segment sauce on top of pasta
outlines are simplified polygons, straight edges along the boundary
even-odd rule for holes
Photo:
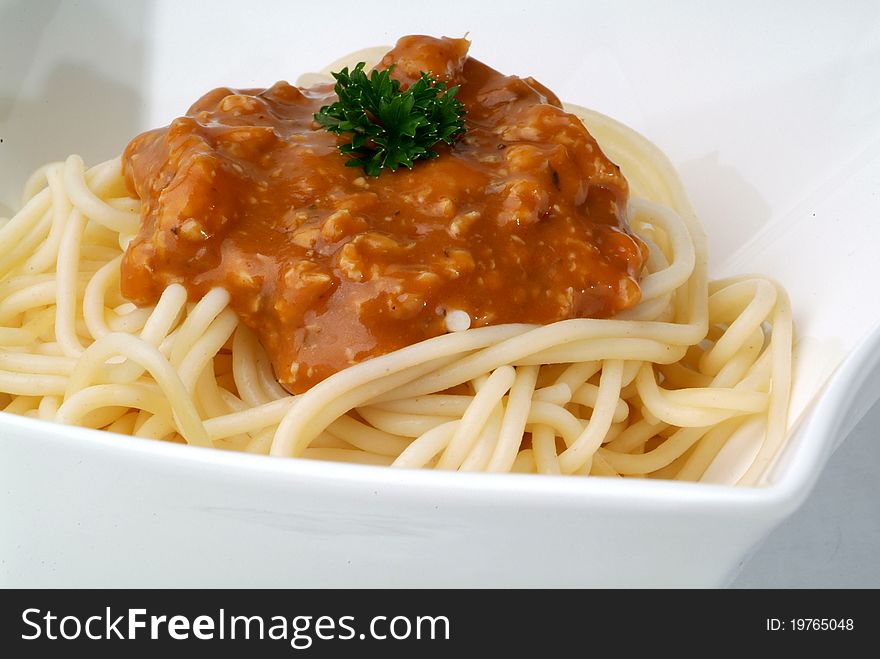
[[[607,158],[579,119],[563,111],[557,97],[534,79],[503,75],[469,56],[466,39],[403,37],[381,62],[405,88],[424,71],[459,88],[458,97],[464,104],[466,132],[453,146],[437,145],[440,157],[372,178],[349,166],[336,147],[346,140],[318,126],[312,115],[336,99],[331,83],[302,89],[280,82],[265,90],[220,88],[208,93],[169,126],[141,134],[128,145],[122,161],[128,187],[143,203],[141,230],[125,252],[122,268],[122,294],[140,305],[154,303],[168,284],[182,283],[195,300],[217,285],[229,290],[233,309],[258,335],[270,357],[280,383],[298,393],[347,366],[446,332],[445,315],[457,309],[469,314],[472,327],[514,322],[543,324],[575,317],[608,317],[639,302],[638,276],[648,255],[645,246],[626,225],[627,184],[618,167]]]

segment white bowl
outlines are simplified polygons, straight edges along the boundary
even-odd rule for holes
[[[447,0],[443,17],[423,15],[417,5],[377,7],[340,1],[305,11],[291,3],[210,3],[142,2],[25,3],[0,0],[0,41],[6,45],[0,85],[0,216],[13,207],[24,178],[39,164],[77,151],[92,163],[116,155],[138,131],[166,123],[214,85],[261,86],[319,68],[346,52],[415,32],[460,35],[469,30],[475,56],[506,72],[535,76],[564,98],[618,118],[654,140],[675,163],[710,237],[713,275],[755,271],[780,279],[791,293],[798,338],[792,420],[799,421],[764,488],[740,489],[721,484],[422,472],[259,457],[177,446],[0,415],[0,584],[12,585],[503,586],[718,585],[726,582],[751,548],[804,500],[832,450],[880,395],[880,313],[873,288],[880,279],[880,195],[880,120],[878,116],[876,9],[868,3],[840,8],[794,3],[731,3],[723,7],[640,3],[589,9],[578,2],[549,4],[538,14],[525,2],[496,7]]]

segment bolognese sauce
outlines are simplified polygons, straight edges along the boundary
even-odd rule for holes
[[[267,89],[217,89],[204,96],[170,126],[141,134],[128,145],[122,162],[128,187],[142,202],[142,224],[122,259],[122,293],[137,304],[154,304],[168,284],[181,283],[196,300],[213,287],[225,287],[242,322],[255,331],[269,355],[280,383],[296,394],[348,366],[446,332],[448,314],[465,312],[472,327],[514,322],[544,324],[568,318],[610,316],[639,302],[638,278],[648,253],[626,224],[627,182],[577,117],[565,112],[556,96],[534,79],[503,75],[469,56],[467,40],[414,36],[402,38],[380,63],[406,88],[424,72],[459,88],[458,95],[466,110],[464,135],[451,146],[437,145],[439,157],[372,178],[347,164],[337,148],[345,139],[321,128],[313,119],[319,109],[335,100],[332,83],[301,89],[282,81]]]

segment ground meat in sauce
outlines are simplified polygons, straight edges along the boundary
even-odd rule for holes
[[[217,285],[229,290],[232,307],[258,335],[271,357],[278,380],[291,392],[300,392],[347,366],[446,332],[444,314],[461,309],[472,317],[472,327],[511,322],[546,323],[575,317],[607,317],[636,303],[640,296],[637,280],[646,256],[645,245],[631,234],[625,222],[628,183],[576,117],[563,111],[555,95],[533,79],[502,75],[469,56],[467,40],[415,36],[402,38],[379,66],[396,65],[392,75],[406,87],[424,70],[460,88],[459,99],[465,104],[467,133],[452,147],[438,146],[440,157],[373,179],[348,166],[336,146],[346,140],[318,127],[312,115],[336,99],[329,84],[301,90],[282,81],[265,90],[214,89],[168,127],[141,134],[128,145],[123,160],[127,185],[143,203],[142,228],[126,251],[122,266],[122,293],[141,306],[154,303],[168,284],[181,282],[195,300]]]

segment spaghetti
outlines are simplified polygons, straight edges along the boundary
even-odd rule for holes
[[[446,324],[453,331],[347,367],[296,396],[279,386],[264,347],[230,307],[230,293],[215,287],[193,304],[180,284],[167,285],[154,305],[138,308],[120,293],[120,267],[125,249],[140,227],[140,201],[128,197],[118,158],[87,169],[78,155],[41,168],[26,183],[20,212],[0,226],[0,404],[5,412],[135,436],[254,453],[404,467],[473,471],[700,479],[730,437],[739,432],[761,432],[764,441],[739,483],[754,486],[783,445],[790,385],[792,333],[791,313],[784,289],[764,277],[751,276],[708,282],[705,238],[671,165],[655,147],[633,131],[601,115],[571,106],[628,180],[632,194],[627,210],[629,226],[651,249],[641,280],[641,302],[611,319],[571,319],[543,325],[505,324],[468,329],[468,318]]]

